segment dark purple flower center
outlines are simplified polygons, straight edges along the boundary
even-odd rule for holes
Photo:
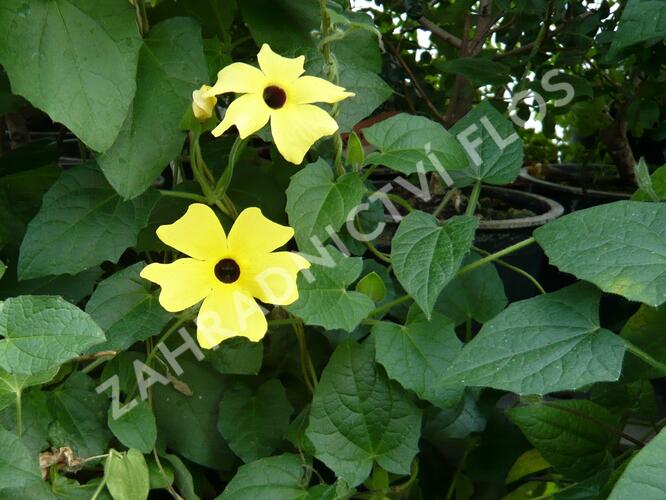
[[[215,275],[220,282],[228,284],[233,283],[239,279],[240,275],[240,269],[238,265],[233,259],[226,258],[219,261],[216,265],[214,269]]]
[[[274,109],[278,109],[284,106],[287,97],[285,91],[279,87],[271,85],[265,88],[263,92],[263,98],[265,102],[270,108]]]

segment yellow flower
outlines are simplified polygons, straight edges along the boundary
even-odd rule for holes
[[[205,84],[199,89],[192,92],[192,108],[195,118],[200,121],[204,121],[211,118],[215,106],[217,102],[217,98],[213,95],[205,95],[210,91],[211,87]]]
[[[285,251],[274,251],[288,242],[295,234],[292,228],[275,223],[264,217],[258,207],[243,209],[227,236],[213,210],[204,204],[191,204],[185,215],[172,224],[158,227],[157,235],[164,243],[189,256],[168,264],[152,263],[142,270],[141,276],[161,286],[160,303],[167,311],[174,312],[184,310],[203,300],[197,319],[197,339],[202,348],[212,348],[229,337],[244,336],[253,341],[259,341],[267,332],[267,323],[263,312],[255,300],[277,305],[289,305],[298,299],[296,280],[298,271],[309,268],[310,263],[300,255]]]
[[[308,150],[319,138],[333,134],[338,128],[336,121],[324,110],[311,104],[317,102],[334,103],[355,95],[323,79],[311,76],[301,76],[304,71],[304,56],[286,58],[274,53],[268,45],[264,43],[258,55],[259,69],[244,63],[233,63],[219,71],[217,83],[205,94],[209,96],[232,92],[243,94],[230,104],[222,121],[212,132],[217,138],[233,125],[237,127],[240,137],[244,138],[263,128],[270,119],[272,136],[276,146],[285,159],[299,165]]]

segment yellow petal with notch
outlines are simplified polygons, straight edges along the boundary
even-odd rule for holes
[[[173,248],[195,259],[204,260],[214,259],[226,251],[227,245],[225,233],[217,217],[211,208],[204,204],[194,203],[189,206],[187,211],[180,219],[169,225],[160,226],[156,232],[161,241]]]
[[[290,85],[287,91],[290,102],[298,104],[306,104],[318,102],[335,103],[355,95],[354,93],[346,91],[343,87],[338,86],[324,79],[312,76],[302,76]]]
[[[304,68],[305,57],[302,55],[296,58],[287,58],[273,52],[268,44],[263,44],[258,55],[259,66],[271,84],[279,86],[282,86],[296,79],[305,71]]]
[[[336,121],[326,112],[317,106],[306,104],[302,105],[287,106],[271,113],[271,130],[276,147],[284,158],[291,163],[300,164],[308,150],[320,138],[334,133],[338,128]]]
[[[213,293],[204,300],[197,321],[197,339],[202,348],[211,349],[226,339],[237,336],[242,336],[256,342],[263,338],[267,330],[267,322],[262,311],[252,296],[237,286],[223,286],[215,289]]]
[[[196,304],[208,296],[217,285],[211,264],[189,258],[183,258],[169,264],[154,263],[147,266],[140,273],[141,277],[157,284],[162,288],[159,297],[160,304],[169,312],[176,312],[184,310]]]
[[[241,138],[245,138],[264,127],[268,121],[270,116],[270,109],[265,103],[260,94],[246,94],[239,97],[231,103],[227,110],[221,123],[212,130],[212,134],[217,138],[221,135],[233,125],[237,127]]]
[[[241,93],[254,93],[261,92],[266,83],[265,75],[257,68],[248,64],[242,63],[232,63],[218,72],[217,81],[214,86],[207,91],[203,96],[208,97],[230,92]]]

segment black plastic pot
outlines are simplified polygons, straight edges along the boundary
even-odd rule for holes
[[[526,167],[522,169],[519,178],[526,183],[527,187],[530,192],[548,197],[560,203],[565,209],[566,213],[602,204],[630,198],[631,194],[619,192],[588,188],[587,186],[592,185],[593,178],[592,173],[597,165],[589,165],[585,167],[580,164],[560,164],[544,167],[557,179],[561,179],[564,183],[549,181],[533,176]]]
[[[514,208],[530,210],[538,215],[515,219],[497,220],[481,220],[476,234],[475,245],[491,253],[498,251],[530,237],[535,229],[560,216],[565,212],[563,206],[555,201],[540,195],[504,188],[483,186],[481,196],[487,195],[507,201]],[[509,264],[519,267],[529,273],[540,282],[548,281],[549,275],[557,276],[557,270],[548,265],[546,256],[538,245],[532,244],[506,256],[503,260]],[[516,301],[534,296],[538,291],[531,282],[514,271],[498,264],[497,269],[503,281],[506,294],[510,301]],[[547,288],[560,285],[554,279],[552,283],[541,283]]]
[[[536,194],[506,188],[483,186],[480,197],[483,198],[488,196],[504,201],[514,208],[528,210],[536,214],[532,216],[501,220],[481,220],[475,238],[474,245],[490,253],[498,251],[530,237],[535,229],[564,214],[564,209],[558,202]],[[538,245],[534,244],[523,248],[507,256],[503,260],[528,272],[540,282],[544,281],[549,275],[553,275],[552,283],[543,283],[546,288],[553,289],[560,286],[560,275],[555,268],[548,266],[546,256]],[[502,266],[496,266],[503,281],[506,293],[510,301],[520,300],[534,296],[539,291],[529,280],[513,271]],[[398,226],[389,216],[387,220],[387,226],[376,246],[381,250],[390,253],[389,243]]]

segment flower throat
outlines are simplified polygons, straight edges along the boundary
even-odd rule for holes
[[[214,273],[218,280],[225,284],[229,284],[233,283],[239,279],[240,275],[240,269],[237,263],[232,259],[226,258],[219,261],[216,265],[214,269]]]

